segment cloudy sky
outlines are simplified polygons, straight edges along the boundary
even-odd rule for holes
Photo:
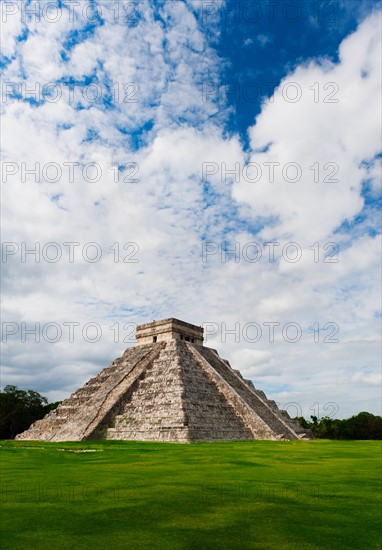
[[[2,2],[2,313],[2,383],[37,390],[52,401],[65,398],[134,343],[134,325],[156,319],[176,317],[205,327],[206,343],[292,414],[346,417],[364,410],[380,415],[380,184],[381,162],[380,123],[380,64],[381,14],[376,0],[258,1],[149,0],[136,2],[23,0]]]

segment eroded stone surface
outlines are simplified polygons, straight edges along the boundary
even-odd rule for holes
[[[275,402],[268,400],[263,392],[258,390],[214,350],[203,346],[203,329],[175,319],[142,325],[137,328],[138,345],[126,350],[124,354],[73,394],[58,407],[43,419],[36,422],[26,431],[18,435],[16,439],[57,441],[107,439],[186,442],[267,439],[298,439],[312,437],[284,411],[279,410]]]

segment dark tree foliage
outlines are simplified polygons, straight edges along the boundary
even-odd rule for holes
[[[0,439],[12,439],[18,434],[28,429],[33,422],[44,417],[50,411],[57,407],[60,402],[48,404],[47,399],[34,390],[21,390],[12,385],[6,385],[0,395]]]
[[[302,417],[297,417],[296,420],[300,423],[302,427],[311,429],[315,437],[324,439],[363,440],[382,440],[382,417],[366,412],[360,412],[360,413],[348,419],[335,419],[328,417],[324,417],[318,420],[316,416],[311,416],[311,422]]]

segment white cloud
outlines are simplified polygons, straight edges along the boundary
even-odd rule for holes
[[[248,161],[257,164],[262,170],[262,177],[255,183],[243,179],[232,187],[234,199],[250,204],[252,216],[271,215],[278,218],[273,227],[265,227],[263,234],[264,238],[285,238],[302,242],[315,242],[327,237],[346,219],[350,220],[362,210],[364,202],[360,194],[362,181],[367,175],[367,168],[360,163],[380,153],[380,95],[381,83],[380,60],[380,17],[375,14],[362,23],[357,31],[344,40],[340,48],[340,61],[337,65],[324,60],[299,66],[281,82],[273,97],[265,103],[256,124],[249,130],[253,152]],[[267,163],[276,163],[274,182],[270,181]],[[253,170],[246,179],[257,179],[257,173]],[[300,175],[293,166],[288,163],[296,163],[300,168]],[[319,182],[315,182],[315,170],[321,170],[318,176]],[[266,152],[255,152],[267,147]],[[299,181],[288,182],[300,176]]]
[[[262,34],[260,34],[256,36],[257,43],[258,42],[263,49],[268,43],[272,42],[272,40],[270,36]]]

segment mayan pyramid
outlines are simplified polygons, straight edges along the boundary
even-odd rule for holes
[[[127,349],[122,356],[114,361],[41,420],[37,421],[26,431],[15,437],[20,440],[75,441],[103,439],[181,442],[244,440],[267,440],[311,438],[311,434],[305,430],[284,411],[279,409],[274,401],[268,400],[263,392],[257,389],[214,350],[203,345],[203,328],[172,318],[137,326],[135,346]]]

